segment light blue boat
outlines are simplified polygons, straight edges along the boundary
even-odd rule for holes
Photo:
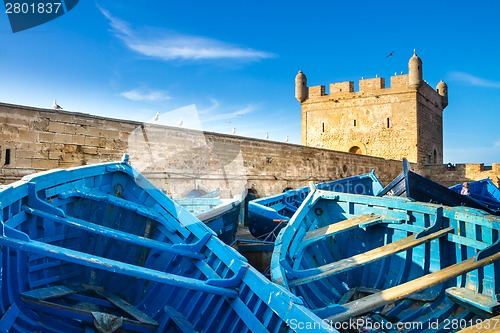
[[[301,300],[282,288],[272,283],[250,266],[241,255],[215,237],[215,233],[191,214],[176,204],[130,166],[126,157],[122,162],[101,164],[64,170],[56,170],[33,175],[0,189],[0,332],[308,332],[310,327],[320,332],[335,332],[302,304]]]
[[[451,207],[435,204],[416,202],[407,198],[387,196],[379,197],[314,190],[308,196],[285,228],[280,233],[276,241],[271,263],[272,280],[286,288],[302,299],[311,310],[326,321],[338,326],[342,323],[359,323],[358,329],[372,332],[455,332],[470,326],[465,332],[476,332],[476,328],[497,325],[498,319],[491,319],[500,314],[500,218],[470,207]],[[497,330],[477,330],[492,332]]]
[[[296,211],[309,192],[309,185],[299,189],[291,190],[275,195],[257,199],[250,201],[248,207],[248,217],[247,224],[252,235],[258,239],[268,241],[274,241],[280,230],[285,226]],[[319,189],[339,192],[371,195],[376,195],[383,190],[383,186],[372,170],[371,173],[364,174],[327,182],[320,183],[315,186]]]
[[[233,244],[236,239],[236,235],[239,225],[243,223],[242,204],[242,198],[220,199],[220,191],[217,190],[206,195],[198,197],[187,197],[173,200],[178,204],[194,215],[214,231],[223,242],[229,245]]]

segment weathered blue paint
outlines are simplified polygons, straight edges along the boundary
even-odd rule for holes
[[[310,193],[289,223],[280,233],[275,243],[271,266],[272,281],[282,285],[304,300],[311,310],[327,321],[338,322],[360,319],[374,321],[378,325],[389,322],[395,330],[397,323],[411,322],[423,325],[410,332],[428,332],[457,331],[467,325],[496,316],[500,308],[500,218],[476,209],[465,207],[451,207],[434,204],[416,202],[407,198],[387,196],[383,197],[357,195],[315,190]],[[443,329],[446,323],[450,324],[447,330]]]
[[[216,190],[201,197],[188,197],[174,200],[176,203],[194,215],[216,233],[219,238],[226,244],[231,245],[235,240],[238,227],[242,220],[242,198],[222,199],[218,196],[221,192]]]
[[[403,159],[403,172],[400,174],[379,193],[378,196],[405,196],[417,201],[435,203],[451,206],[464,206],[483,210],[491,214],[500,215],[500,201],[495,205],[495,197],[486,194],[470,196],[462,195],[455,189],[453,190],[422,176],[410,170],[410,163],[405,159]],[[498,195],[498,199],[500,200],[500,190],[496,189],[493,195]],[[496,188],[492,183],[491,185]]]
[[[248,227],[253,236],[257,238],[269,241],[274,241],[280,230],[286,225],[308,194],[310,190],[308,185],[296,190],[289,190],[283,193],[250,201],[248,207]],[[373,172],[370,173],[341,179],[333,181],[316,184],[315,186],[319,189],[338,192],[359,194],[372,195],[376,195],[383,190],[383,186]]]
[[[301,300],[279,286],[272,283],[250,266],[241,255],[218,239],[213,231],[162,193],[125,161],[47,172],[27,177],[0,190],[0,332],[94,332],[118,327],[131,332],[284,332],[292,331],[307,332],[311,326],[318,331],[335,332],[303,305]]]

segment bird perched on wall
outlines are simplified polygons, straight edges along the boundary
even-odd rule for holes
[[[63,108],[57,104],[56,100],[54,100],[53,103],[52,107],[54,108],[52,109],[58,110],[62,110]]]
[[[386,58],[390,57],[394,55],[394,51],[390,52],[386,57]]]
[[[180,118],[178,123],[177,124],[178,127],[182,127],[183,125],[183,118]]]
[[[236,133],[236,128],[233,128],[232,132],[230,133],[233,135],[237,134]]]
[[[284,142],[287,143],[288,143],[289,139],[288,135],[287,137],[286,135]]]
[[[266,133],[265,138],[266,140],[269,139],[269,135],[270,134]]]

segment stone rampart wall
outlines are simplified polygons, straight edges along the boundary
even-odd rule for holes
[[[310,181],[319,182],[337,179],[374,171],[384,185],[401,172],[401,161],[393,160],[257,139],[114,119],[78,113],[43,109],[0,103],[0,184],[8,184],[28,174],[55,168],[64,168],[118,160],[126,153],[130,154],[131,164],[173,198],[183,197],[194,189],[207,192],[220,188],[224,197],[233,197],[250,188],[257,196],[265,196],[281,192],[286,188],[294,188],[307,185]],[[500,166],[495,164],[492,171],[466,171],[458,173],[462,166],[457,166],[457,173],[453,174],[436,166],[421,170],[429,177],[444,183],[461,183],[464,178],[481,179],[485,173],[497,177],[500,173]]]

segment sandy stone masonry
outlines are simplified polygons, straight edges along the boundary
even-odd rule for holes
[[[37,108],[0,103],[0,184],[8,184],[28,174],[55,168],[62,168],[120,160],[124,152],[130,155],[131,163],[166,193],[175,198],[181,197],[195,189],[207,192],[220,188],[224,197],[231,197],[239,194],[247,188],[259,197],[281,192],[284,188],[294,188],[307,185],[309,181],[322,182],[373,171],[385,185],[402,171],[401,161],[335,151],[312,147],[247,138],[237,136],[191,130],[102,117],[79,113]],[[490,169],[480,165],[457,165],[456,171],[446,171],[446,166],[438,165],[418,170],[435,180],[453,184],[472,179],[480,179],[490,175],[497,180],[500,173],[500,164],[494,164]]]
[[[307,78],[301,71],[295,78],[297,100],[301,103],[302,115],[302,144],[310,146],[399,160],[405,157],[410,161],[421,165],[428,164],[437,165],[443,163],[443,134],[442,113],[448,102],[448,93],[446,84],[441,81],[435,91],[422,78],[422,62],[415,52],[409,62],[409,74],[391,76],[390,87],[385,87],[385,79],[379,77],[359,80],[359,90],[355,91],[353,82],[331,83],[327,94],[324,86],[307,86]]]

